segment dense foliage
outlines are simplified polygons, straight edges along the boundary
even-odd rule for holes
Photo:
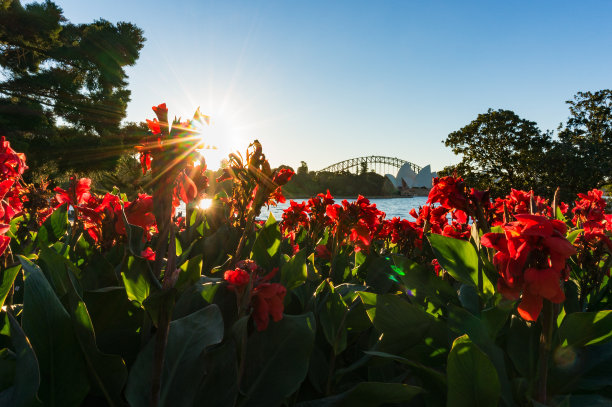
[[[384,196],[397,194],[396,188],[385,177],[373,172],[364,171],[359,174],[347,172],[338,173],[324,172],[315,172],[301,171],[298,167],[298,171],[284,189],[285,192],[288,197],[309,197],[315,195],[320,192],[329,190],[333,195],[346,196],[356,196],[359,194],[369,196]]]
[[[130,96],[124,67],[135,64],[144,41],[142,30],[130,23],[121,22],[114,24],[101,19],[89,24],[72,24],[66,20],[60,8],[52,2],[21,4],[19,0],[1,0],[0,5],[0,67],[2,71],[0,82],[0,134],[10,140],[16,148],[27,153],[31,163],[39,165],[53,159],[60,169],[92,170],[94,166],[105,169],[111,168],[124,150],[123,146],[125,135],[134,129],[121,129],[121,122],[125,117]]]
[[[22,184],[26,160],[3,139],[0,150],[2,263],[0,283],[0,404],[15,406],[128,406],[376,406],[380,405],[449,406],[607,405],[612,399],[612,324],[610,272],[612,267],[612,217],[600,190],[592,190],[568,204],[519,190],[492,201],[488,192],[471,189],[458,177],[435,178],[427,205],[411,212],[411,219],[388,218],[365,198],[338,203],[328,191],[301,203],[291,202],[281,219],[257,220],[262,206],[284,201],[281,188],[294,174],[289,168],[271,169],[259,142],[254,141],[243,155],[235,152],[218,180],[206,178],[205,163],[195,150],[205,146],[197,131],[207,120],[198,112],[192,121],[169,123],[165,104],[154,107],[157,118],[149,122],[150,134],[139,146],[141,169],[151,176],[153,195],[141,194],[129,200],[118,189],[103,196],[92,193],[90,180],[73,178],[66,189]],[[218,181],[233,184],[227,194],[216,194],[209,209],[198,209],[197,202]],[[186,216],[177,218],[175,210],[181,201],[187,204]]]
[[[448,135],[444,143],[462,158],[457,165],[445,168],[440,174],[447,175],[458,174],[473,186],[483,189],[489,188],[494,197],[502,196],[511,188],[533,190],[537,193],[551,195],[557,187],[561,187],[561,196],[565,199],[571,199],[575,191],[586,191],[612,183],[612,91],[607,89],[595,92],[579,92],[569,103],[570,115],[565,124],[559,127],[556,138],[552,138],[552,132],[542,132],[535,123],[521,118],[509,110],[489,110],[464,127]]]

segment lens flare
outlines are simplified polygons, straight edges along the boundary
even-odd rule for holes
[[[206,198],[201,200],[200,200],[198,204],[198,208],[205,210],[211,207],[212,203],[212,199]]]

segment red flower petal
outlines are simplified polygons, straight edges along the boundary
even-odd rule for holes
[[[529,291],[525,290],[522,297],[521,303],[519,304],[518,311],[522,318],[528,321],[536,321],[541,311],[543,303],[542,297],[534,294],[529,293]]]

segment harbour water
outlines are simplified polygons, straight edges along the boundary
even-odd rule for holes
[[[416,208],[425,204],[427,200],[427,197],[407,197],[405,198],[376,198],[370,199],[370,202],[376,205],[378,209],[386,213],[386,219],[390,219],[394,217],[401,217],[399,218],[414,220],[409,214],[411,209]],[[263,208],[259,219],[267,219],[270,211],[277,220],[281,219],[283,212],[290,204],[288,199],[287,202],[280,204],[275,207],[271,206],[269,210],[265,207]],[[336,203],[341,203],[343,199],[336,199]],[[296,202],[303,202],[303,199],[295,199]],[[350,202],[357,200],[355,199],[346,199]]]

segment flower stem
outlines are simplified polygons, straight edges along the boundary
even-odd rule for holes
[[[238,261],[240,260],[240,256],[243,249],[246,243],[246,241],[251,230],[252,230],[255,218],[255,212],[251,210],[247,216],[248,216],[246,224],[241,237],[237,248],[234,256],[231,262],[231,267],[235,266]]]
[[[541,403],[546,404],[547,400],[547,387],[548,367],[551,348],[552,337],[554,325],[553,324],[555,314],[553,305],[549,300],[544,300],[541,323],[542,321],[542,330],[540,338],[538,376],[537,395],[536,399]]]
[[[173,303],[170,293],[176,281],[176,242],[174,233],[169,233],[170,240],[168,250],[167,264],[163,279],[162,288],[163,293],[158,313],[158,321],[155,342],[151,389],[151,407],[158,407],[161,391],[161,380],[169,331],[169,327],[172,313]]]

